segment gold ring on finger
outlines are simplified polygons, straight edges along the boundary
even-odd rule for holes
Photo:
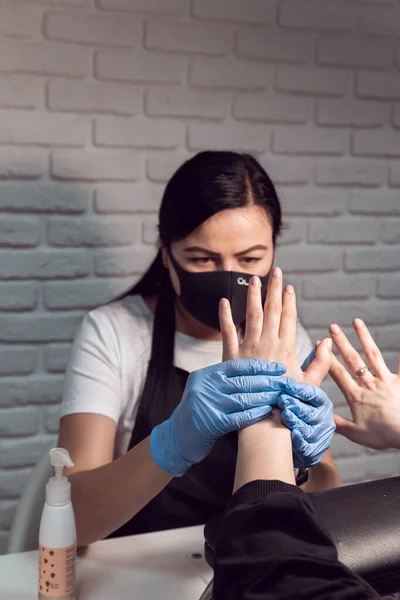
[[[369,372],[370,372],[370,369],[367,367],[369,366],[362,366],[356,371],[355,375],[355,379],[357,380],[362,377]]]

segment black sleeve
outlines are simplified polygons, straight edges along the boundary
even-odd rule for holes
[[[233,496],[219,528],[214,550],[214,587],[213,600],[294,600],[314,600],[359,600],[380,598],[375,591],[363,580],[338,561],[336,548],[329,535],[318,521],[311,500],[299,488],[276,481],[255,481],[244,486]]]

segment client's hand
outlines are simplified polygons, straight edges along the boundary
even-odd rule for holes
[[[269,279],[267,296],[263,310],[259,277],[252,277],[248,290],[248,295],[245,336],[243,342],[239,344],[236,327],[233,322],[229,302],[225,299],[221,300],[220,307],[220,321],[223,340],[223,360],[235,358],[255,358],[267,361],[277,361],[284,364],[287,369],[287,375],[299,382],[320,385],[329,370],[331,363],[331,340],[326,339],[318,346],[314,359],[303,372],[298,361],[296,347],[296,335],[297,321],[296,298],[293,286],[287,286],[282,294],[282,273],[280,269],[275,267],[272,271]]]
[[[237,359],[195,371],[189,376],[182,399],[170,418],[155,428],[151,433],[150,444],[153,459],[158,466],[173,476],[182,476],[193,464],[201,462],[208,454],[218,438],[232,431],[240,429],[258,422],[270,414],[286,384],[285,367],[277,363],[267,363],[257,360],[245,360]]]
[[[353,326],[360,341],[367,363],[367,365],[350,343],[345,335],[337,325],[331,325],[330,332],[333,340],[341,356],[353,377],[339,361],[334,356],[330,374],[344,395],[350,408],[353,420],[348,420],[338,415],[334,415],[338,432],[354,442],[375,449],[400,448],[400,364],[396,374],[391,373],[387,367],[380,351],[362,320],[355,319]]]

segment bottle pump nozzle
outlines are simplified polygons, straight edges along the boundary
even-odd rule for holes
[[[70,468],[74,466],[68,451],[62,448],[54,448],[50,450],[50,461],[55,471],[55,475],[51,477],[46,486],[46,503],[55,506],[64,506],[70,502],[70,484],[67,478],[63,474],[63,470],[65,467]]]

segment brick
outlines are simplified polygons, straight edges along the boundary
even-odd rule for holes
[[[321,275],[313,277],[309,276],[304,282],[303,287],[303,297],[308,300],[331,300],[338,299],[342,300],[361,299],[366,299],[373,295],[375,290],[376,285],[374,279],[369,276],[359,274],[350,276],[348,275],[336,274],[327,276]]]
[[[45,407],[45,415],[44,420],[45,428],[48,433],[54,434],[58,434],[59,430],[60,414],[60,407]]]
[[[0,108],[21,108],[32,109],[37,107],[43,99],[43,83],[36,78],[30,76],[16,75],[18,76],[8,75],[0,75]]]
[[[39,244],[41,235],[40,228],[40,222],[36,219],[32,218],[14,217],[4,216],[4,214],[0,220],[0,247],[33,247]]]
[[[332,160],[319,162],[316,167],[316,173],[315,180],[318,185],[332,186],[378,187],[384,183],[386,171],[386,165],[381,162],[375,161],[352,160],[347,158],[344,160]]]
[[[313,188],[304,187],[299,189],[298,188],[286,189],[281,193],[281,198],[283,206],[284,214],[292,215],[327,216],[337,216],[346,212],[348,200],[348,191],[341,190],[320,190]]]
[[[313,163],[311,163],[309,159],[295,158],[280,156],[279,158],[267,155],[266,157],[260,157],[259,162],[264,167],[274,183],[277,185],[295,185],[302,185],[306,184],[312,179],[313,173]]]
[[[400,100],[400,78],[391,73],[358,73],[356,81],[356,96],[363,98],[367,98],[381,100]]]
[[[231,22],[257,24],[255,25],[268,24],[274,21],[277,8],[277,1],[273,0],[266,2],[263,0],[247,0],[245,4],[240,0],[230,0],[228,10],[226,3],[220,0],[194,0],[193,9],[194,18],[210,20],[221,20]]]
[[[257,29],[249,28],[239,30],[236,42],[236,51],[238,56],[250,59],[259,59],[277,62],[289,62],[299,64],[312,61],[314,49],[314,37],[303,33],[299,34],[295,33],[284,33],[281,29],[277,34],[267,29]]]
[[[7,468],[5,469],[33,466],[40,460],[53,438],[49,437],[40,436],[26,440],[5,440],[0,443],[0,467]]]
[[[400,157],[400,131],[390,131],[380,130],[378,131],[357,131],[353,133],[352,152],[355,156],[367,156],[396,157]]]
[[[48,103],[51,110],[111,114],[131,116],[139,112],[141,108],[141,100],[142,94],[139,89],[131,85],[107,83],[100,83],[84,81],[53,81],[49,83],[48,92]]]
[[[105,117],[96,120],[95,131],[95,144],[99,146],[127,148],[151,148],[174,149],[183,141],[185,128],[183,123],[178,123],[174,120],[160,119],[155,120],[141,119],[127,119],[115,117]]]
[[[73,337],[80,321],[81,315],[77,314],[58,316],[45,314],[41,316],[37,315],[31,316],[23,315],[0,318],[0,340],[4,342],[28,342],[30,343],[46,341],[70,341]]]
[[[37,7],[27,4],[19,4],[12,1],[2,2],[0,6],[0,34],[9,37],[26,38],[35,37],[41,34],[42,13]]]
[[[4,501],[0,501],[0,529],[8,529],[13,521],[17,508],[19,502],[9,500],[9,501],[2,500]]]
[[[387,36],[400,36],[400,23],[398,17],[398,12],[388,9],[376,8],[370,7],[362,10],[361,13],[360,28],[362,33],[369,34]]]
[[[11,409],[0,409],[0,436],[5,437],[26,436],[35,434],[38,430],[39,424],[39,414],[36,408],[20,408],[18,409],[15,408]]]
[[[321,386],[322,388],[334,404],[335,408],[340,406],[347,405],[346,401],[343,395],[339,389],[333,381],[329,375],[323,382]],[[326,336],[326,329],[323,333],[323,336]],[[334,436],[334,438],[338,438],[340,436]],[[321,336],[316,339],[321,339]]]
[[[274,154],[287,154],[330,155],[341,155],[345,154],[349,144],[348,132],[336,131],[328,131],[321,129],[316,129],[312,130],[302,127],[283,127],[274,129],[272,147]]]
[[[400,280],[398,277],[394,277],[392,273],[390,276],[383,275],[379,277],[378,282],[378,296],[382,298],[400,298]],[[396,348],[399,349],[400,345]]]
[[[57,218],[49,220],[47,224],[47,242],[49,246],[64,247],[101,246],[119,246],[130,245],[137,242],[140,236],[139,225],[134,218],[129,219],[125,218],[87,218],[85,219],[73,217],[74,218]]]
[[[28,482],[29,477],[31,473],[31,469],[19,469],[17,470],[0,472],[0,498],[18,498],[20,497]],[[8,536],[8,532],[4,535]]]
[[[1,393],[0,400],[0,405],[13,407],[31,405],[59,404],[61,400],[63,391],[63,377],[49,376],[40,375],[42,376],[33,376],[21,378],[10,377],[0,379],[0,389]],[[29,409],[38,414],[37,406],[35,409]]]
[[[95,192],[95,201],[94,206],[96,211],[101,214],[111,214],[115,213],[128,214],[134,214],[158,211],[164,189],[164,186],[152,184],[145,184],[129,185],[117,184],[113,185],[109,184],[98,186]]]
[[[359,456],[348,458],[339,458],[336,464],[340,475],[344,484],[351,483],[355,481],[359,482],[380,479],[393,476],[399,473],[398,454],[389,454],[383,453],[368,458],[368,460],[362,461]]]
[[[91,74],[91,51],[87,49],[65,44],[52,44],[48,42],[34,41],[25,41],[19,40],[18,43],[9,41],[0,43],[0,72],[15,73],[31,73],[41,75],[50,75],[72,77],[84,77]]]
[[[384,221],[382,230],[381,239],[384,242],[390,244],[400,244],[400,220],[397,220],[392,217],[390,221]]]
[[[393,108],[393,115],[392,122],[394,126],[398,129],[400,128],[400,104],[396,104]]]
[[[148,154],[147,158],[146,171],[147,178],[151,181],[156,182],[167,182],[179,167],[185,162],[192,157],[193,153],[177,151],[173,153],[160,153]],[[157,192],[159,195],[159,199],[161,199],[162,193],[162,187]]]
[[[103,280],[87,280],[77,283],[58,282],[46,284],[44,291],[44,301],[47,309],[54,310],[91,309],[98,305],[107,303],[119,296],[129,287],[132,281],[121,278],[114,280],[108,280],[106,286]]]
[[[372,191],[373,190],[356,191],[351,191],[349,207],[349,212],[354,214],[385,215],[400,215],[400,210],[399,193],[396,191],[386,190]]]
[[[68,362],[71,349],[71,344],[50,344],[45,346],[44,353],[44,358],[46,371],[50,373],[64,373],[67,367]],[[47,293],[47,285],[45,288],[45,296]],[[64,293],[66,291],[64,288]]]
[[[373,244],[378,240],[380,227],[380,223],[375,219],[370,220],[364,219],[360,228],[360,223],[358,218],[340,218],[338,219],[314,219],[310,221],[309,226],[308,241],[312,243],[329,244]]]
[[[44,213],[55,213],[80,214],[86,211],[88,204],[90,195],[88,189],[83,187],[70,184],[66,185],[61,183],[47,182],[39,181],[41,182],[0,182],[0,210],[13,212]]]
[[[400,253],[398,248],[374,247],[375,248],[355,249],[347,250],[345,256],[345,269],[350,272],[355,271],[394,271],[400,269]]]
[[[279,95],[274,96],[260,93],[256,94],[240,93],[236,97],[233,106],[233,115],[235,119],[243,120],[267,122],[301,124],[307,121],[310,111],[311,106],[307,98]]]
[[[182,57],[164,54],[152,54],[148,52],[134,52],[118,50],[104,51],[97,52],[95,63],[95,73],[98,79],[117,81],[132,81],[136,83],[181,83],[185,75],[186,67],[186,60]]]
[[[38,286],[35,282],[14,282],[12,283],[0,282],[0,311],[15,311],[32,310],[37,306]]]
[[[28,250],[21,250],[16,253],[11,250],[5,250],[0,252],[0,279],[22,279],[26,278],[47,279],[58,278],[65,279],[82,277],[88,274],[89,270],[89,257],[87,251],[58,251],[53,249],[36,251]]]
[[[59,11],[47,13],[44,23],[44,32],[46,37],[51,40],[85,44],[92,45],[98,45],[130,47],[134,46],[138,43],[140,32],[140,24],[137,20],[127,16],[111,15],[103,15],[99,13],[92,14],[77,12],[62,12]]]
[[[141,161],[137,154],[129,152],[111,152],[105,151],[97,152],[88,150],[83,153],[74,151],[60,151],[52,153],[51,169],[52,175],[56,178],[64,180],[87,181],[110,181],[114,180],[123,181],[134,181],[139,178],[141,167]]]
[[[159,236],[158,225],[158,216],[149,216],[144,219],[142,227],[142,238],[144,243],[148,244],[152,244],[154,245],[158,243]]]
[[[226,149],[247,152],[263,152],[269,150],[269,133],[268,128],[253,124],[232,123],[227,129],[226,125],[218,125],[203,123],[194,123],[189,125],[188,134],[188,148],[191,150],[217,150]]]
[[[336,323],[347,326],[356,317],[363,318],[371,329],[374,325],[383,325],[391,323],[398,323],[399,319],[398,305],[398,301],[392,302],[375,301],[365,302],[360,305],[359,301],[336,300],[330,302],[310,301],[302,306],[301,313],[302,324],[307,328],[314,327],[324,327],[327,332],[328,323]]]
[[[389,182],[391,186],[400,186],[400,162],[398,163],[394,163],[389,166]],[[396,194],[398,198],[398,193],[396,193]],[[393,200],[394,202],[394,197]]]
[[[33,179],[42,177],[47,173],[48,153],[43,150],[36,150],[31,148],[27,149],[23,148],[6,148],[0,149],[0,179]]]
[[[279,247],[296,244],[305,241],[306,237],[307,221],[303,219],[295,219],[291,218],[289,223],[286,221],[286,227],[283,231],[282,235],[279,239]]]
[[[90,122],[84,117],[72,115],[54,115],[47,113],[31,112],[12,112],[0,114],[0,144],[11,144],[52,146],[67,146],[80,147],[84,146],[89,136],[89,130]]]
[[[400,328],[396,328],[392,326],[388,327],[382,327],[378,329],[376,334],[374,338],[379,348],[383,351],[398,351],[400,346]],[[400,289],[399,285],[398,290]]]
[[[335,3],[321,2],[318,0],[284,0],[281,4],[279,12],[278,23],[283,27],[315,31],[340,32],[346,32],[355,30],[357,22],[357,11],[356,7],[346,6],[342,3]]]
[[[137,12],[154,13],[168,15],[178,15],[182,13],[184,8],[184,0],[97,0],[97,4],[99,8],[106,10],[118,11]]]
[[[18,347],[14,348],[0,348],[0,376],[9,375],[24,375],[32,373],[36,367],[36,351],[34,348],[24,347]]]
[[[230,97],[228,94],[220,92],[179,88],[159,87],[161,88],[153,88],[148,91],[146,98],[146,113],[150,116],[176,117],[181,118],[185,117],[215,120],[221,120],[229,113]]]
[[[319,64],[331,66],[340,66],[347,68],[384,69],[391,63],[392,53],[392,47],[390,43],[385,40],[379,41],[354,39],[346,37],[324,37],[318,42],[317,47],[316,59]]]
[[[283,92],[297,93],[314,96],[319,95],[337,97],[345,95],[349,88],[350,80],[349,73],[343,70],[337,70],[314,67],[302,67],[280,66],[277,71],[276,82],[275,86],[278,91]]]
[[[277,260],[276,264],[281,267],[285,274],[295,273],[316,272],[324,272],[335,271],[340,269],[343,253],[341,249],[335,248],[328,248],[318,247],[318,249],[302,245],[296,247],[295,253],[290,246],[281,248],[277,251]]]
[[[389,106],[385,105],[380,102],[370,102],[366,101],[326,99],[327,100],[320,100],[317,106],[316,121],[318,125],[371,128],[380,126],[388,121],[389,111]]]
[[[148,246],[133,246],[128,249],[105,250],[96,252],[94,259],[94,266],[95,274],[102,277],[112,277],[125,276],[144,272],[155,257],[156,250]]]
[[[399,357],[398,348],[397,351],[391,353],[386,351],[383,355],[387,366],[390,371],[395,373],[398,371],[399,361]]]
[[[233,33],[231,29],[220,25],[190,22],[168,21],[151,21],[146,24],[145,33],[145,47],[149,49],[180,52],[195,53],[201,53],[213,55],[225,55],[229,53],[232,47],[233,41]]]
[[[226,89],[235,89],[248,91],[255,90],[262,90],[269,86],[272,76],[272,72],[271,68],[264,64],[245,62],[229,59],[217,59],[205,57],[197,57],[192,60],[189,73],[189,84],[193,86]]]

